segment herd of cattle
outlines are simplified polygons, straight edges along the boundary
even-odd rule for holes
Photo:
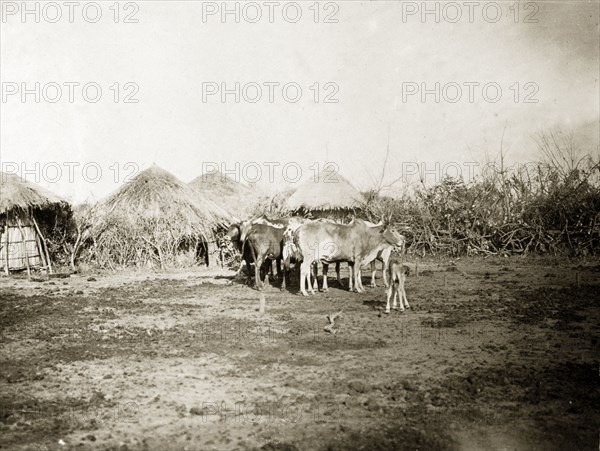
[[[321,262],[323,278],[322,291],[328,291],[327,276],[329,264],[335,263],[338,283],[340,282],[340,262],[347,262],[350,270],[349,290],[361,293],[365,291],[362,282],[361,269],[370,263],[371,271],[371,286],[375,288],[376,260],[383,262],[383,277],[387,290],[386,314],[390,312],[390,300],[393,299],[393,309],[397,308],[398,298],[401,311],[409,307],[404,289],[404,281],[409,272],[408,267],[402,264],[402,255],[404,251],[405,238],[393,228],[354,218],[349,224],[342,224],[327,220],[311,220],[296,216],[284,219],[271,220],[263,216],[258,218],[237,223],[230,226],[224,238],[224,244],[230,243],[240,252],[242,259],[240,271],[245,263],[248,269],[248,282],[250,282],[250,264],[254,264],[256,289],[263,289],[263,277],[268,278],[268,272],[276,268],[282,290],[286,288],[292,263],[300,267],[300,293],[308,297],[307,287],[313,295],[318,290],[317,273],[317,265]]]

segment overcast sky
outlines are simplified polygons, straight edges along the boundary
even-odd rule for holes
[[[21,17],[21,2],[2,2],[0,77],[2,84],[0,161],[4,170],[40,167],[40,184],[72,200],[99,199],[121,186],[126,175],[155,163],[187,182],[201,174],[203,163],[225,164],[229,170],[255,161],[264,170],[259,185],[282,188],[282,166],[288,162],[288,179],[294,179],[299,166],[304,180],[327,161],[337,163],[340,173],[364,190],[380,172],[389,138],[388,180],[412,169],[414,163],[456,163],[466,171],[468,163],[482,160],[484,147],[496,153],[505,129],[504,145],[511,161],[529,162],[538,158],[532,136],[540,130],[558,128],[575,133],[581,146],[598,154],[599,90],[599,60],[598,1],[478,3],[471,12],[465,3],[429,3],[430,9],[439,8],[439,23],[434,14],[421,15],[422,3],[385,1],[361,2],[299,3],[302,16],[294,23],[298,9],[284,1],[274,7],[272,24],[268,3],[240,9],[239,24],[234,15],[220,16],[221,2],[151,2],[121,3],[118,19],[110,2],[100,2],[102,17],[93,24],[97,11],[82,1],[69,22],[69,7],[58,1],[63,16],[56,20],[57,8],[40,4],[40,22],[36,24],[34,13]],[[240,103],[229,93],[223,103],[220,93],[211,95],[209,89],[234,88],[240,82]],[[22,87],[35,90],[35,82],[40,83],[40,103],[32,93],[22,99]],[[277,183],[269,184],[267,163],[281,162],[274,170]],[[86,101],[81,86],[95,82],[103,91],[95,104],[95,85],[88,86]],[[80,83],[73,87],[74,103],[70,102],[67,82]],[[57,90],[52,83],[60,84],[63,96],[53,104]],[[67,163],[78,162],[70,182]],[[262,98],[254,103],[257,85],[262,89]],[[269,102],[269,82],[273,82],[273,102]],[[246,175],[254,178],[253,165],[248,165]],[[423,100],[420,89],[432,90]],[[95,184],[95,168],[103,170]],[[439,103],[435,98],[436,81],[439,85]],[[123,103],[127,95],[138,103]],[[263,16],[252,24],[259,9]],[[126,16],[138,23],[124,23]]]

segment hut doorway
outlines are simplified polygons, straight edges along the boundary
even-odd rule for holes
[[[196,260],[202,263],[207,267],[209,267],[210,261],[210,256],[209,243],[205,239],[201,238],[198,241],[196,248]]]
[[[0,229],[0,266],[7,275],[12,271],[27,270],[29,274],[31,269],[43,267],[50,271],[51,267],[48,265],[49,257],[46,249],[43,244],[45,241],[33,216],[10,215],[4,219],[4,223]]]
[[[59,210],[71,211],[65,200],[34,184],[21,178],[16,174],[0,172],[0,234],[0,267],[8,276],[11,270],[27,269],[29,277],[32,268],[43,266],[52,274],[52,267],[47,243],[40,229],[39,224],[46,225],[46,215]]]

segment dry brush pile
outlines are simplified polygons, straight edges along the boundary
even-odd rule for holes
[[[505,169],[496,165],[488,165],[477,180],[466,182],[461,179],[447,178],[430,188],[422,185],[409,195],[394,199],[370,193],[367,213],[368,219],[387,218],[392,222],[401,225],[409,241],[408,252],[453,255],[547,253],[577,255],[599,254],[600,247],[600,164],[587,157],[568,169],[544,162]]]

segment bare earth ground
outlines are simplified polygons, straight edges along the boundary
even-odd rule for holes
[[[232,273],[201,269],[190,272],[84,274],[29,282],[22,277],[0,278],[0,449],[170,449],[207,450],[260,449],[266,450],[509,449],[597,449],[600,427],[600,264],[595,260],[504,258],[419,261],[419,276],[412,274],[406,285],[411,310],[384,315],[384,288],[368,288],[365,294],[348,293],[332,281],[332,290],[305,299],[297,295],[297,283],[287,292],[266,288],[266,313],[260,314],[258,292],[231,278]],[[337,334],[325,333],[326,315],[344,309],[336,324]]]

